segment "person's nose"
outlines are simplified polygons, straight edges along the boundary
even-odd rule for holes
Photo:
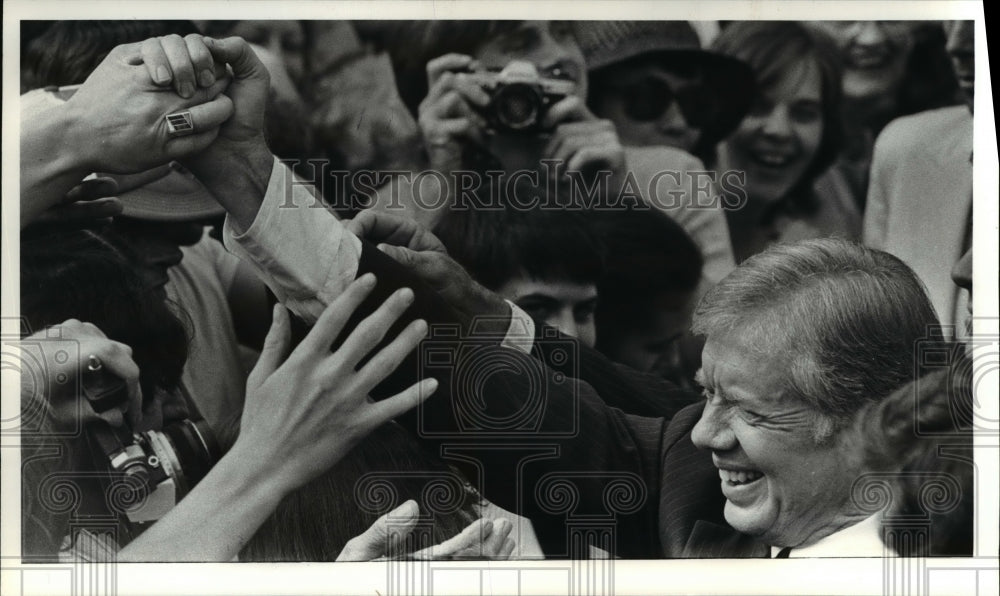
[[[579,332],[575,318],[571,308],[564,308],[553,314],[546,320],[546,324],[553,326],[563,333],[572,337],[579,337]]]
[[[660,130],[666,133],[674,135],[679,135],[685,133],[690,127],[677,101],[673,101],[667,108],[659,121]]]
[[[968,290],[971,294],[973,287],[972,252],[971,248],[956,262],[951,271],[951,276],[954,283],[959,287]]]
[[[789,138],[792,134],[792,129],[789,114],[788,106],[782,103],[775,106],[765,118],[761,129],[764,135],[770,138],[777,139],[784,139]]]
[[[715,451],[728,451],[736,447],[735,436],[732,432],[728,419],[728,412],[725,407],[718,403],[718,398],[707,399],[701,418],[692,430],[692,441],[698,449],[709,449]]]
[[[875,21],[859,21],[857,32],[853,40],[855,44],[866,46],[876,46],[887,42],[888,39],[881,25]]]

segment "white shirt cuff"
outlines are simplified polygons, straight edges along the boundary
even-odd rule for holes
[[[356,276],[362,245],[361,240],[346,230],[340,221],[315,197],[311,186],[294,178],[292,171],[275,157],[267,189],[259,211],[250,227],[241,234],[235,233],[228,215],[223,230],[224,243],[228,250],[249,264],[277,297],[282,304],[308,323],[315,322],[328,304],[341,294]]]
[[[530,354],[532,349],[535,330],[534,322],[529,315],[510,300],[505,300],[511,308],[511,321],[501,345],[510,348],[520,350],[526,354]]]

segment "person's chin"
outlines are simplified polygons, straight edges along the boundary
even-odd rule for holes
[[[791,185],[779,180],[763,180],[759,177],[756,182],[752,182],[753,178],[753,173],[747,172],[747,193],[752,199],[760,204],[772,204],[777,202],[784,198],[790,191]]]
[[[797,156],[781,163],[767,163],[756,157],[748,157],[740,161],[736,169],[746,171],[746,189],[749,196],[754,200],[761,203],[772,203],[783,199],[802,175],[805,169],[801,157]]]
[[[751,535],[759,535],[771,526],[772,514],[774,508],[771,502],[767,476],[762,476],[755,480],[741,484],[734,484],[722,479],[722,491],[726,499],[724,514],[726,521],[739,532]]]

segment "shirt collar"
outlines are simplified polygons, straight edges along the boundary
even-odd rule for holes
[[[835,557],[874,557],[895,556],[890,549],[882,544],[881,537],[881,519],[879,515],[875,514],[857,523],[842,529],[808,546],[799,548],[792,548],[788,558]],[[770,546],[770,554],[773,559],[781,547]]]

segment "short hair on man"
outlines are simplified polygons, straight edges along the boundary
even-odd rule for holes
[[[788,364],[787,381],[791,394],[810,404],[832,423],[831,432],[850,423],[855,413],[868,403],[878,401],[913,379],[917,342],[928,338],[939,321],[923,285],[909,267],[892,255],[843,240],[826,238],[776,245],[746,261],[707,293],[695,311],[692,331],[709,339],[714,335],[738,334],[762,351],[782,355]]]
[[[701,278],[703,258],[699,248],[681,226],[662,213],[653,209],[630,208],[604,211],[593,215],[594,227],[599,233],[606,252],[606,270],[599,287],[600,298],[597,315],[598,327],[598,345],[609,345],[645,324],[647,316],[662,303],[664,297],[685,297],[696,290]]]
[[[604,270],[604,254],[602,244],[587,215],[576,208],[548,208],[543,200],[527,209],[512,205],[504,200],[498,208],[483,209],[467,208],[450,210],[433,230],[454,259],[462,265],[474,279],[490,290],[497,290],[512,278],[524,276],[536,280],[560,280],[583,284],[598,284]],[[516,187],[515,193],[524,193],[535,192],[533,185],[521,184]]]

